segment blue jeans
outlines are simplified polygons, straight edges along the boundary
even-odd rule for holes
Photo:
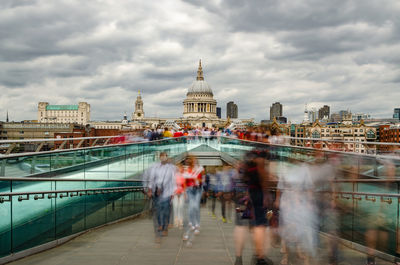
[[[168,229],[170,213],[170,198],[157,198],[156,201],[156,218],[158,227],[156,229],[158,236],[161,236],[162,231],[166,231]]]
[[[199,226],[200,224],[200,203],[202,190],[199,188],[190,187],[187,189],[188,203],[188,208],[189,224],[190,222],[192,226]]]

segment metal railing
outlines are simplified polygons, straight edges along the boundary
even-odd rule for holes
[[[113,145],[138,143],[149,142],[141,137],[136,139],[143,139],[139,141],[133,141],[128,138],[123,138],[130,136],[120,135],[116,136],[88,137],[70,138],[58,138],[30,139],[8,140],[0,140],[0,146],[6,146],[7,148],[3,155],[8,156],[14,154],[13,151],[17,151],[26,150],[23,145],[33,145],[35,146],[28,149],[34,149],[34,151],[30,151],[18,152],[27,154],[43,152],[43,148],[46,143],[52,143],[51,151],[58,150],[77,150],[84,148]],[[283,138],[288,141],[284,144],[299,147],[308,147],[326,150],[334,150],[338,151],[365,154],[372,154],[372,155],[386,152],[391,148],[400,149],[400,143],[375,142],[371,141],[358,141],[348,140],[350,141],[306,137],[297,137],[283,136]],[[231,139],[237,139],[237,138],[221,136],[220,137]],[[185,136],[182,138],[193,138],[193,136]],[[210,139],[219,137],[217,136],[211,136]],[[195,136],[200,138],[205,136]],[[247,140],[239,139],[243,141],[249,141]]]
[[[45,195],[49,195],[46,197],[49,199],[57,198],[58,194],[60,199],[67,197],[71,197],[87,195],[92,195],[112,193],[127,192],[142,191],[143,189],[142,187],[132,186],[125,186],[127,187],[103,188],[87,189],[69,190],[47,191],[20,192],[12,192],[0,193],[0,203],[11,202],[13,196],[18,196],[18,201],[29,200],[31,195],[36,195],[32,197],[34,200],[43,199],[45,198]],[[8,197],[8,199],[5,198]]]
[[[118,144],[124,141],[124,136],[119,135],[117,136],[111,136],[89,137],[65,138],[54,138],[32,139],[1,140],[0,141],[0,146],[3,146],[4,150],[5,150],[4,155],[10,155],[14,151],[18,149],[20,152],[18,153],[36,153],[42,151],[46,144],[50,144],[52,146],[48,147],[52,150],[58,150],[67,149],[71,150],[78,149],[85,146],[86,147],[104,146],[114,144]],[[36,151],[26,151],[26,149],[34,150]],[[25,145],[31,145],[28,149]],[[20,151],[23,150],[23,152]]]
[[[77,179],[55,178],[0,178],[0,214],[2,218],[0,224],[0,265],[58,244],[66,238],[78,235],[84,231],[139,214],[146,210],[147,200],[141,181],[128,179]]]
[[[393,149],[400,149],[400,143],[377,142],[373,141],[368,141],[366,138],[365,141],[361,141],[347,140],[349,141],[340,140],[306,137],[295,137],[285,136],[283,137],[289,141],[289,145],[294,146],[302,146],[316,148],[325,150],[334,149],[346,152],[362,153],[369,154],[374,154],[385,153]]]

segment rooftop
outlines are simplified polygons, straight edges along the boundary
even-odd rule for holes
[[[46,110],[78,110],[78,105],[47,105],[46,108]]]

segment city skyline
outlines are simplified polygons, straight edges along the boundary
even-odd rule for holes
[[[362,1],[323,1],[323,5],[312,4],[307,1],[270,1],[267,6],[263,1],[253,4],[236,1],[160,1],[157,5],[129,0],[117,6],[111,1],[82,3],[71,1],[1,1],[0,27],[4,33],[0,47],[0,110],[4,121],[7,109],[12,121],[36,119],[37,103],[43,101],[53,104],[73,104],[84,100],[92,105],[92,120],[113,120],[122,116],[124,112],[132,113],[137,91],[142,91],[146,115],[157,114],[164,117],[180,117],[186,92],[196,74],[194,69],[199,58],[203,60],[203,70],[220,106],[224,111],[227,101],[233,101],[240,107],[240,117],[254,117],[257,121],[268,118],[269,106],[276,101],[283,103],[285,116],[293,122],[301,122],[305,103],[319,107],[329,104],[332,113],[344,109],[371,114],[374,118],[390,118],[398,105],[400,76],[398,43],[400,27],[396,19],[400,13],[400,4],[396,1],[373,1],[366,3]]]

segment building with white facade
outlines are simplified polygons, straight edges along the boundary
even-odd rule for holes
[[[39,102],[38,107],[38,122],[43,123],[74,123],[84,125],[88,124],[90,117],[90,105],[86,102],[80,102],[76,105],[51,105],[47,102]]]
[[[144,113],[143,102],[140,92],[135,103],[135,109],[132,115],[132,121],[138,121],[146,123],[150,127],[154,128],[160,125],[161,126],[172,121],[181,127],[226,127],[230,121],[226,119],[222,119],[217,116],[217,102],[210,86],[204,79],[203,69],[202,69],[201,60],[198,67],[196,80],[192,83],[187,92],[186,97],[183,101],[183,112],[181,117],[177,118],[166,117],[161,118],[157,117],[145,117]],[[254,122],[254,119],[240,119],[243,124]]]
[[[339,123],[320,123],[318,120],[312,124],[304,124],[296,126],[295,131],[295,137],[309,138],[316,139],[321,139],[321,148],[329,149],[329,142],[323,142],[323,140],[340,141],[345,143],[340,146],[343,150],[359,153],[375,153],[375,146],[368,146],[362,143],[377,141],[377,133],[376,128],[365,125],[363,121],[358,124],[345,123],[347,124]],[[312,141],[302,140],[297,140],[296,145],[310,145]]]
[[[132,115],[132,120],[142,120],[144,117],[143,101],[140,94],[140,90],[139,89],[137,98],[135,102],[135,109],[133,114]]]

